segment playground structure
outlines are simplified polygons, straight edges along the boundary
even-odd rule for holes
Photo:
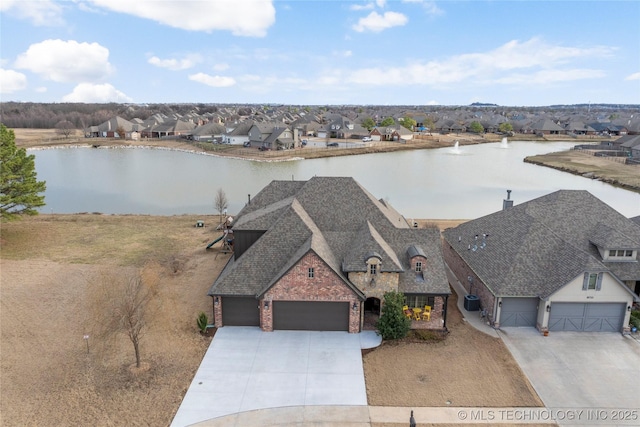
[[[233,232],[232,227],[233,217],[227,216],[223,222],[216,227],[216,230],[222,230],[222,235],[207,245],[206,248],[208,250],[213,248],[216,243],[221,242],[222,253],[226,253],[233,252]]]

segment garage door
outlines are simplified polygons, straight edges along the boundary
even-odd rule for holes
[[[539,298],[503,298],[500,317],[500,327],[534,327],[536,326]]]
[[[348,331],[349,327],[349,302],[335,302],[279,301],[273,301],[273,326],[274,330],[304,330],[327,331]]]
[[[258,305],[258,301],[253,297],[222,297],[222,315],[223,325],[228,326],[259,326],[260,324]]]
[[[552,303],[549,321],[549,331],[577,331],[600,332],[620,332],[622,329],[622,323],[624,319],[626,303]]]

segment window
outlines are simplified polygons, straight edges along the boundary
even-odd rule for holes
[[[417,272],[421,272],[422,270],[422,262],[418,261],[417,263],[416,261],[415,270]]]
[[[308,278],[314,278],[314,268],[312,267],[310,268],[308,268]]]
[[[424,308],[425,305],[430,305],[433,309],[434,305],[434,297],[425,295],[407,295],[406,298],[406,303],[409,308]]]
[[[610,250],[609,252],[609,256],[612,257],[616,256],[617,251],[615,250]]]
[[[609,250],[609,257],[626,258],[631,258],[633,255],[633,250]]]
[[[603,272],[595,273],[585,272],[583,281],[582,290],[585,291],[590,290],[601,291],[604,273]]]
[[[370,274],[372,275],[376,275],[377,273],[377,264],[370,264]]]
[[[631,250],[626,250],[625,252],[625,256],[628,257],[632,257],[633,251]]]

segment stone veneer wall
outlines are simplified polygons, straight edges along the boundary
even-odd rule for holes
[[[273,331],[273,305],[270,301],[334,301],[349,302],[349,333],[356,333],[360,331],[360,314],[362,306],[357,296],[329,266],[313,252],[308,252],[302,259],[287,272],[263,297],[260,301],[260,310],[261,328],[265,331]],[[314,278],[308,278],[308,268],[314,268]],[[265,300],[270,302],[268,310],[264,308]],[[350,308],[356,302],[358,309],[354,311]]]
[[[367,298],[372,297],[378,298],[382,301],[385,293],[391,291],[397,291],[398,287],[399,277],[398,273],[379,273],[375,275],[372,275],[367,272],[350,272],[348,275],[348,279],[364,293]],[[373,283],[371,281],[372,277],[375,279]]]
[[[467,293],[477,295],[480,299],[481,309],[486,309],[488,319],[493,323],[494,318],[495,302],[495,298],[485,285],[469,267],[466,263],[456,252],[446,240],[443,240],[443,254],[445,262],[465,289]],[[473,283],[469,282],[468,277],[472,277]]]

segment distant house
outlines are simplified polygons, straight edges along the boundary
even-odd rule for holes
[[[581,121],[572,121],[565,124],[564,128],[567,133],[571,133],[577,135],[595,135],[598,133],[595,129]]]
[[[222,140],[223,135],[226,133],[226,129],[224,125],[215,122],[211,122],[197,127],[192,131],[192,136],[193,140],[198,141],[211,141],[215,139]]]
[[[126,138],[131,132],[140,130],[141,126],[125,119],[119,116],[116,116],[99,125],[90,127],[85,130],[85,137],[118,138]],[[120,130],[124,131],[124,135],[119,134]]]
[[[378,141],[394,141],[409,140],[413,139],[413,132],[410,130],[400,125],[393,125],[391,126],[382,127],[380,126],[374,127],[369,134],[373,140]]]
[[[215,324],[219,326],[259,326],[264,330],[338,330],[356,333],[362,330],[365,316],[379,316],[384,294],[390,290],[404,293],[408,307],[417,308],[432,307],[430,318],[423,321],[431,328],[446,328],[446,310],[450,289],[445,271],[440,242],[440,232],[436,229],[420,229],[410,226],[405,218],[382,200],[377,200],[354,180],[346,177],[314,177],[307,181],[273,181],[252,199],[239,213],[234,222],[234,254],[207,293],[213,298]]]
[[[557,135],[566,133],[565,129],[564,129],[553,121],[549,119],[541,119],[536,122],[532,123],[529,127],[532,133],[546,135]]]
[[[249,130],[254,126],[255,122],[248,120],[243,122],[237,123],[231,126],[226,125],[227,131],[222,137],[223,143],[235,145],[243,145],[249,141]]]
[[[255,123],[248,131],[249,142],[252,147],[267,148],[272,150],[281,149],[288,149],[293,148],[296,146],[294,134],[289,128],[282,124],[269,122],[271,123]]]
[[[443,252],[448,265],[469,293],[478,297],[489,321],[496,327],[518,326],[535,327],[542,331],[579,331],[628,332],[630,308],[640,293],[640,227],[586,191],[561,190],[516,206],[507,197],[504,210],[465,223],[445,231]]]

